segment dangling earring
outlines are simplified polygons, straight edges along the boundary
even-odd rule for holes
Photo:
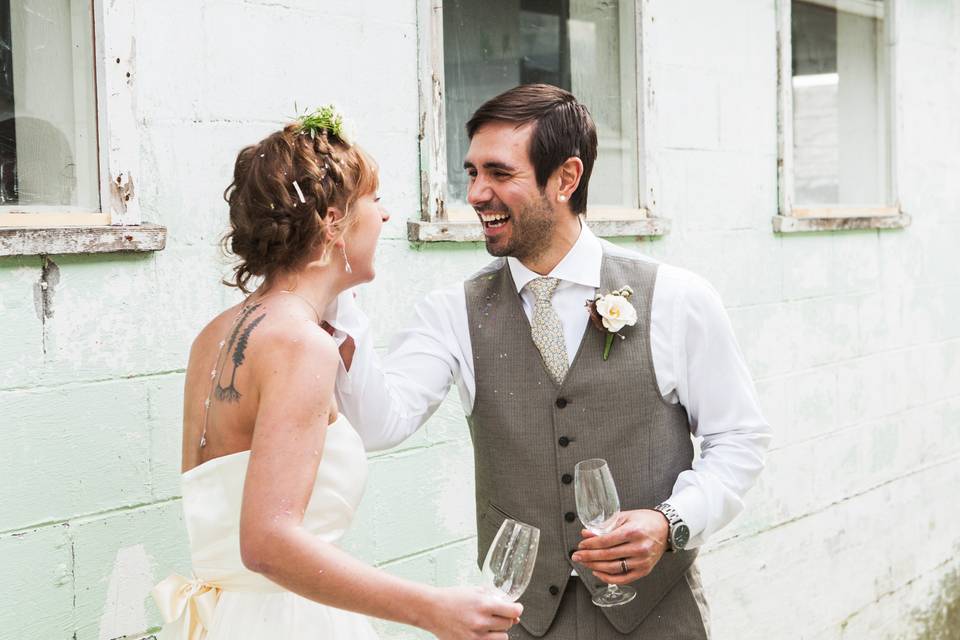
[[[345,250],[345,244],[341,247],[345,265],[345,269],[346,273],[352,273],[352,269],[347,257]]]

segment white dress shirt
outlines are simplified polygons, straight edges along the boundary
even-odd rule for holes
[[[742,498],[763,468],[763,456],[772,434],[759,408],[755,389],[718,294],[706,281],[688,271],[660,264],[652,300],[650,335],[655,375],[663,398],[684,405],[693,435],[702,439],[700,452],[691,469],[679,474],[669,501],[691,530],[688,548],[700,545],[712,534],[730,522],[742,510]],[[368,451],[393,447],[414,433],[436,410],[455,381],[465,413],[472,413],[475,391],[475,377],[463,282],[430,293],[416,308],[414,322],[395,336],[382,362],[374,350],[367,319],[347,295],[341,297],[338,308],[328,315],[342,337],[344,331],[355,338],[356,349],[349,373],[341,366],[336,389],[339,407],[361,435]],[[603,252],[646,260],[653,260],[599,239],[584,225],[578,240],[549,276],[561,280],[551,300],[562,324],[568,357],[572,362],[589,319],[584,303],[598,292]],[[513,258],[507,260],[528,319],[533,312],[533,294],[524,286],[538,275]]]

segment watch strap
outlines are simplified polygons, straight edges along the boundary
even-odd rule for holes
[[[668,551],[675,551],[674,544],[674,534],[676,527],[684,523],[678,512],[668,502],[662,502],[653,509],[661,513],[666,517],[669,526],[668,537]]]

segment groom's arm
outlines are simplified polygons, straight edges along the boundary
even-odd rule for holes
[[[381,450],[397,445],[415,432],[437,409],[460,374],[460,363],[457,355],[461,350],[451,330],[451,307],[455,305],[456,289],[433,292],[416,307],[413,323],[395,335],[388,351],[382,359],[376,351],[369,320],[356,304],[350,291],[340,296],[333,324],[339,332],[347,334],[353,339],[354,351],[348,368],[343,362],[337,379],[336,397],[340,413],[344,414],[361,436],[367,450]]]
[[[765,453],[771,440],[771,429],[762,415],[752,379],[738,345],[730,322],[719,296],[707,282],[689,273],[673,304],[674,331],[671,346],[676,397],[687,411],[692,435],[702,438],[700,455],[693,461],[692,469],[680,474],[667,501],[678,513],[691,532],[688,548],[700,546],[713,534],[731,522],[743,507],[743,498],[763,469]],[[604,536],[594,536],[586,531],[574,560],[583,564],[602,580],[614,584],[626,584],[647,575],[666,551],[668,530],[666,518],[656,510],[625,511],[617,528]],[[620,559],[625,559],[628,570],[625,574]]]
[[[702,438],[699,456],[694,460],[692,469],[680,474],[668,501],[678,512],[690,528],[689,547],[700,546],[716,532],[731,522],[743,509],[743,497],[754,484],[764,467],[764,457],[772,437],[772,431],[761,410],[753,381],[718,293],[702,278],[692,275],[684,294],[678,302],[679,318],[676,347],[677,390],[679,401],[687,409],[692,435]]]

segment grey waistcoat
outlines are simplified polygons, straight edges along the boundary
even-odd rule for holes
[[[521,600],[525,608],[520,624],[535,637],[545,635],[553,620],[572,569],[579,569],[568,557],[581,540],[572,480],[576,462],[591,458],[606,458],[616,483],[623,510],[651,508],[669,497],[679,473],[692,467],[693,452],[686,412],[680,404],[670,404],[661,397],[655,375],[649,339],[651,303],[658,269],[654,263],[604,253],[601,271],[601,293],[631,285],[639,322],[622,330],[623,340],[616,338],[607,361],[602,360],[604,335],[589,323],[578,352],[560,388],[552,380],[531,337],[530,327],[506,260],[500,260],[464,283],[476,378],[475,404],[468,420],[475,453],[478,559],[481,563],[501,522],[508,517],[535,525],[541,529],[539,553],[532,581]],[[650,574],[632,584],[639,596],[627,605],[602,609],[608,620],[620,633],[629,633],[654,611],[663,596],[680,581],[696,556],[696,552],[666,553]],[[592,592],[606,587],[581,567],[580,576]],[[688,612],[670,611],[669,615],[701,616],[695,606]]]

